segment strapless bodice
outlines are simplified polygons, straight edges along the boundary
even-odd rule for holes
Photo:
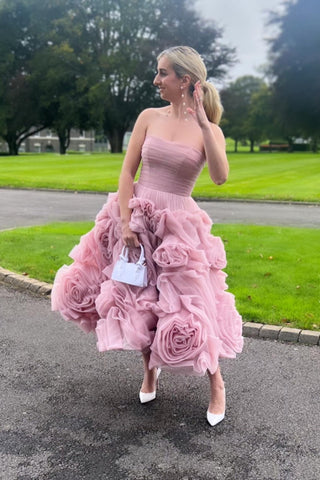
[[[205,161],[203,153],[196,149],[185,144],[180,143],[163,139],[159,137],[148,135],[146,138],[142,148],[142,167],[138,183],[146,187],[183,196],[190,196],[196,181],[204,165]]]

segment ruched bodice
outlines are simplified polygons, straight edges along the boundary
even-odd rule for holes
[[[142,150],[142,167],[140,177],[138,183],[149,188],[183,196],[190,196],[198,176],[203,168],[205,161],[203,153],[196,149],[188,146],[184,144],[163,139],[159,137],[148,135],[145,140]]]

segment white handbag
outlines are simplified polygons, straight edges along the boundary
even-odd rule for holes
[[[143,287],[147,286],[147,271],[144,254],[144,248],[140,243],[141,252],[140,257],[137,263],[133,263],[129,262],[128,247],[124,246],[119,257],[119,260],[115,263],[113,271],[111,277],[112,280],[114,280],[136,286]]]

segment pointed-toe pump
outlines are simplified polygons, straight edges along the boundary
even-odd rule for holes
[[[220,414],[215,414],[208,411],[210,410],[207,410],[207,419],[208,423],[212,426],[214,426],[221,422],[225,417],[225,410],[224,412]],[[223,390],[224,395],[225,397],[225,387]]]
[[[139,398],[141,403],[147,403],[155,399],[156,397],[156,390],[150,393],[145,393],[141,391],[139,393]],[[158,379],[161,372],[161,370],[159,367],[157,370],[157,377],[156,375],[157,381],[157,386],[158,384]]]

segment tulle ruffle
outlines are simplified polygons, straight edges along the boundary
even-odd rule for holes
[[[137,232],[145,250],[148,274],[148,286],[144,288],[135,287],[110,280],[113,265],[122,249],[120,214],[117,194],[110,194],[107,202],[97,216],[94,228],[80,239],[80,243],[69,253],[75,262],[71,265],[62,267],[57,273],[52,292],[52,309],[60,311],[64,318],[73,321],[86,332],[95,330],[97,337],[97,346],[100,351],[115,349],[132,349],[150,353],[150,368],[157,366],[175,372],[202,375],[208,370],[214,374],[220,357],[233,358],[242,350],[243,343],[241,318],[236,309],[233,295],[226,291],[226,274],[220,270],[226,266],[225,250],[221,238],[212,236],[210,232],[212,223],[207,214],[192,201],[189,209],[158,208],[150,198],[134,196],[128,204],[132,211],[130,227]],[[133,259],[138,257],[139,250],[132,250]]]

